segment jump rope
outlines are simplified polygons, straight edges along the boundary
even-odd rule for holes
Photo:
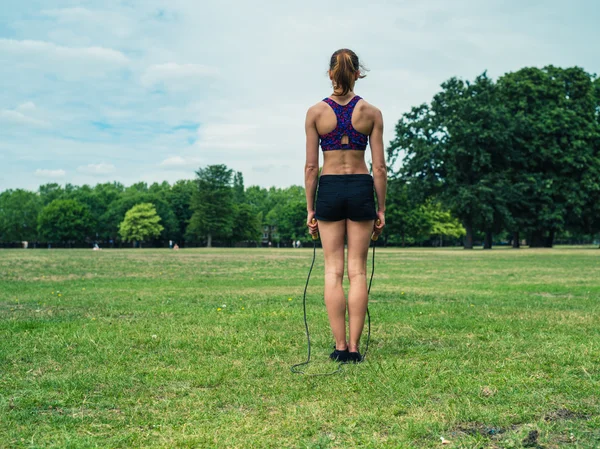
[[[342,366],[350,362],[339,362],[337,369],[331,372],[325,373],[320,373],[310,374],[298,368],[311,364],[311,345],[310,336],[307,318],[306,305],[306,295],[312,270],[314,266],[316,258],[316,244],[319,238],[318,233],[312,236],[313,242],[313,256],[304,290],[303,299],[303,308],[305,329],[307,340],[307,357],[306,361],[291,366],[292,373],[305,375],[308,376],[327,376],[339,373],[342,369]],[[371,238],[372,254],[372,268],[368,288],[367,295],[369,297],[375,268],[375,248],[378,235],[372,234]],[[362,356],[361,362],[365,360],[368,350],[370,340],[371,328],[371,321],[368,306],[366,310],[368,326],[367,338],[364,352]],[[377,220],[377,224],[379,224],[380,220]]]

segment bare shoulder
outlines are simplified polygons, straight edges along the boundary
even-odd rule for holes
[[[320,116],[327,107],[326,103],[322,101],[319,102],[309,107],[307,111],[307,118],[316,118]]]
[[[375,121],[383,119],[382,118],[382,114],[379,108],[378,108],[372,104],[363,99],[360,103],[360,106],[363,113],[364,113],[370,118]]]

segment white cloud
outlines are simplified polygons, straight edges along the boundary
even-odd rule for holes
[[[50,42],[33,40],[17,40],[0,38],[0,53],[15,54],[21,56],[25,56],[29,55],[39,57],[43,59],[50,58],[65,60],[75,59],[83,62],[91,60],[106,63],[121,65],[127,64],[129,60],[124,54],[119,51],[108,48],[95,46],[87,47],[68,47],[55,44]]]
[[[159,165],[160,167],[168,169],[178,169],[194,167],[198,167],[201,163],[201,159],[197,157],[189,157],[185,158],[180,156],[172,156],[162,161]]]
[[[58,43],[70,44],[74,37],[78,41],[84,40],[92,42],[99,40],[110,46],[118,45],[118,41],[122,39],[130,39],[141,24],[140,18],[144,13],[143,9],[139,6],[135,8],[139,15],[125,14],[132,11],[124,5],[120,8],[115,6],[99,5],[99,8],[92,9],[77,7],[42,10],[41,15],[54,20],[48,21],[61,26],[54,27],[48,35],[50,39]],[[99,35],[103,38],[98,39]]]
[[[54,9],[44,10],[40,11],[41,14],[50,17],[56,18],[65,21],[79,21],[83,19],[92,19],[94,16],[94,12],[88,9],[80,7],[71,7],[73,8]]]
[[[48,121],[35,117],[31,116],[31,114],[35,113],[36,108],[34,102],[28,102],[23,104],[22,104],[13,110],[9,109],[0,110],[0,122],[6,122],[15,125],[30,126],[42,128],[46,128],[51,125]]]
[[[84,174],[96,176],[102,176],[111,174],[115,172],[116,170],[115,166],[111,164],[101,163],[97,164],[90,164],[83,166],[79,166],[77,169],[78,172]]]
[[[34,111],[36,109],[36,105],[33,102],[29,101],[31,102],[27,102],[20,105],[16,108],[17,111],[22,112]]]
[[[197,145],[199,148],[214,149],[254,149],[267,147],[269,144],[265,143],[265,139],[260,139],[259,133],[260,129],[260,125],[253,123],[207,123],[200,127],[198,132],[199,140]]]
[[[187,165],[187,163],[184,158],[183,158],[179,156],[174,156],[166,159],[162,161],[159,165],[162,167],[178,167],[176,168],[182,167]]]
[[[66,175],[66,171],[62,169],[50,170],[52,169],[38,169],[34,172],[36,177],[45,178],[51,178],[49,179],[61,178],[65,176]]]
[[[169,63],[153,65],[147,68],[141,78],[141,82],[143,86],[148,88],[158,84],[162,84],[174,90],[182,90],[202,82],[204,78],[217,75],[220,72],[214,67],[196,64],[179,64],[171,62]]]

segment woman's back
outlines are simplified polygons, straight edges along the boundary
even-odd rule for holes
[[[332,96],[318,103],[311,108],[314,114],[315,126],[323,147],[324,160],[322,174],[364,174],[369,173],[364,157],[365,151],[361,149],[348,148],[357,145],[352,145],[349,137],[343,128],[348,128],[349,133],[354,133],[359,140],[364,135],[364,146],[366,146],[367,137],[372,134],[379,110],[352,92],[348,92],[345,96]],[[346,112],[349,123],[339,123]],[[339,145],[335,145],[335,137],[339,137]],[[327,139],[327,147],[324,146]]]

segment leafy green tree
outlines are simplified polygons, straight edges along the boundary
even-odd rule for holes
[[[530,67],[505,75],[498,80],[502,103],[507,107],[513,122],[512,145],[518,157],[512,160],[510,183],[517,194],[509,204],[517,229],[527,233],[530,247],[552,246],[556,233],[568,229],[579,233],[586,225],[593,227],[594,219],[589,213],[595,209],[589,202],[590,198],[598,198],[600,187],[598,180],[600,176],[600,130],[598,119],[597,85],[589,74],[577,67],[563,69],[548,65],[542,69]]]
[[[245,195],[246,203],[252,206],[265,217],[272,208],[274,206],[272,201],[269,197],[269,192],[266,188],[262,188],[258,186],[249,186],[245,191]]]
[[[164,228],[160,235],[161,240],[171,240],[180,236],[179,224],[173,209],[173,205],[171,201],[171,196],[172,192],[171,187],[167,181],[159,184],[155,183],[150,186],[146,202],[152,203],[155,207],[158,214],[161,218]]]
[[[97,218],[97,227],[96,231],[101,239],[108,241],[110,239],[116,240],[118,235],[118,220],[113,224],[106,219],[108,215],[107,214],[112,204],[119,200],[125,189],[122,183],[115,182],[97,184],[94,188],[95,203],[97,208],[94,212],[94,214]]]
[[[212,238],[231,239],[234,221],[232,179],[233,171],[224,164],[219,165],[210,165],[197,171],[197,187],[192,197],[191,209],[192,215],[186,233],[190,238],[206,239],[206,247],[212,247]]]
[[[271,187],[269,190],[263,189],[263,195],[257,195],[257,197],[262,197],[264,206],[270,207],[267,213],[263,215],[264,219],[262,224],[270,228],[275,227],[274,231],[269,230],[269,240],[277,243],[282,242],[288,242],[292,240],[306,240],[308,236],[305,220],[306,220],[306,208],[304,188],[299,186],[292,186],[284,189]],[[253,193],[249,193],[247,197],[252,198]]]
[[[587,175],[588,181],[588,196],[586,204],[583,209],[582,219],[580,223],[583,231],[591,235],[597,234],[600,242],[600,174],[596,165],[594,163],[593,167]],[[600,127],[600,78],[596,78],[593,83],[594,89],[594,96],[596,108],[595,118],[597,127]],[[596,137],[594,145],[597,151],[600,147],[600,138]],[[596,161],[600,159],[600,155],[596,151]],[[596,182],[589,182],[595,179]]]
[[[430,227],[429,234],[438,238],[439,240],[439,246],[443,246],[443,241],[444,237],[448,237],[457,239],[465,235],[466,231],[459,221],[454,217],[451,214],[448,210],[444,210],[439,202],[433,201],[429,201],[420,207],[425,215]]]
[[[420,196],[420,192],[416,189],[412,188],[404,179],[391,177],[388,181],[386,208],[386,229],[382,236],[386,245],[389,242],[396,243],[400,242],[403,247],[408,243],[412,243],[428,239],[430,235],[431,226],[422,206],[426,200]]]
[[[181,180],[172,185],[168,199],[177,223],[177,230],[171,239],[182,244],[185,240],[186,229],[192,216],[191,204],[193,194],[196,188],[196,183],[191,180]]]
[[[65,199],[56,199],[43,208],[38,217],[38,231],[40,236],[47,241],[52,242],[62,242],[69,243],[85,241],[91,234],[94,226],[93,220],[88,207],[75,200]]]
[[[70,184],[66,184],[60,199],[69,199],[74,200],[86,206],[90,214],[95,227],[91,231],[91,235],[98,238],[102,238],[98,230],[97,226],[104,211],[97,195],[94,189],[88,185],[78,186]]]
[[[163,227],[160,223],[161,219],[158,215],[153,204],[147,203],[142,203],[134,206],[126,212],[124,220],[120,223],[119,232],[124,241],[138,241],[141,249],[141,243],[151,237],[158,237],[163,229]]]
[[[476,229],[482,229],[487,233],[486,244],[491,248],[491,233],[499,231],[510,218],[506,205],[509,200],[506,175],[510,162],[510,117],[499,99],[496,87],[484,72],[472,83],[453,78],[442,84],[442,91],[435,96],[430,106],[424,105],[414,108],[402,117],[396,127],[396,136],[387,151],[391,166],[404,155],[404,164],[398,175],[405,177],[415,188],[423,192],[422,197],[436,197],[454,216],[459,218],[466,229],[465,249],[473,248],[473,235]]]
[[[282,198],[277,202],[280,206],[278,212],[278,232],[279,236],[282,241],[299,240],[306,241],[309,237],[306,225],[306,200],[304,188],[299,186],[292,186],[281,190],[280,194]]]
[[[240,172],[235,172],[233,179],[233,199],[236,204],[242,204],[246,202],[243,174]]]
[[[256,242],[260,240],[261,234],[261,215],[257,213],[251,205],[241,203],[243,204],[234,204],[234,222],[232,230],[232,239],[237,242],[248,241]]]
[[[149,188],[146,183],[137,183],[127,188],[121,193],[117,199],[110,204],[106,211],[101,217],[101,221],[113,236],[117,234],[121,223],[127,211],[137,204],[144,203],[152,203],[160,217],[163,229],[159,237],[163,240],[173,239],[178,233],[178,222],[172,207],[170,200],[170,188],[168,183],[154,184]]]
[[[41,207],[39,196],[32,192],[20,189],[8,190],[0,193],[0,241],[7,242],[34,241],[37,237],[37,220]]]
[[[53,201],[61,198],[64,193],[63,188],[59,184],[55,183],[49,183],[39,186],[38,192],[42,205],[45,206],[49,204]]]

